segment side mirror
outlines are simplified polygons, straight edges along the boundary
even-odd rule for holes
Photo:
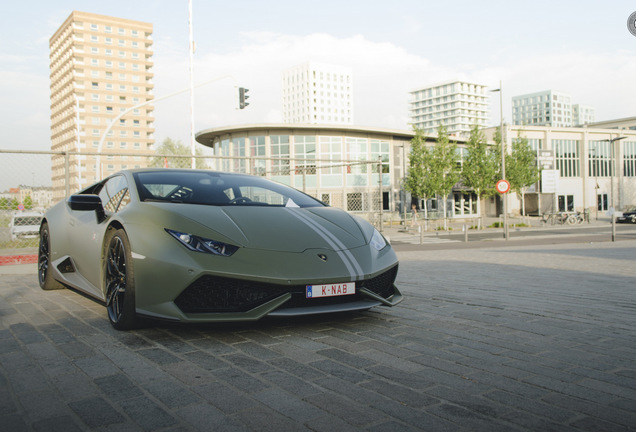
[[[78,211],[95,211],[97,216],[98,222],[101,222],[106,218],[101,199],[98,195],[88,194],[76,194],[70,196],[67,201],[67,203],[71,210]]]

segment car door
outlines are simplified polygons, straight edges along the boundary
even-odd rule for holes
[[[103,294],[101,290],[102,280],[102,244],[106,228],[112,216],[126,206],[130,200],[130,196],[126,179],[123,175],[115,175],[105,181],[98,193],[101,200],[105,216],[99,217],[94,211],[72,211],[70,237],[69,241],[77,271],[90,283],[89,289],[93,295],[103,298]]]

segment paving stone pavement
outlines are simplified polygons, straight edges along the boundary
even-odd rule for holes
[[[172,326],[157,323],[137,331],[117,332],[110,328],[104,307],[70,290],[45,292],[38,288],[35,274],[0,275],[0,431],[302,431],[364,430],[369,431],[636,431],[636,240],[612,243],[504,246],[489,244],[477,249],[399,251],[400,269],[397,282],[407,299],[396,308],[376,308],[363,313],[264,321],[248,324],[197,326]]]

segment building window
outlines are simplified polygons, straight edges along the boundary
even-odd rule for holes
[[[246,148],[246,139],[241,137],[242,138],[234,138],[232,141],[232,147],[233,149],[232,156],[237,157],[247,157]],[[232,161],[234,166],[234,171],[243,173],[247,173],[246,168],[246,159],[236,159]]]
[[[623,175],[626,177],[636,177],[636,142],[623,142]]]
[[[609,210],[608,205],[608,194],[604,193],[598,193],[597,196],[597,210],[601,211],[605,211]]]
[[[316,136],[303,136],[299,135],[294,137],[294,159],[300,159],[295,162],[296,167],[296,174],[316,174]]]
[[[536,152],[537,151],[543,148],[543,140],[541,139],[528,138],[528,143],[531,149]]]
[[[290,154],[290,142],[289,135],[275,135],[270,137],[270,144],[271,156],[273,159],[271,162],[271,168],[274,175],[289,175],[289,170],[290,164],[289,160]],[[278,160],[283,159],[285,160]]]
[[[594,177],[609,177],[613,175],[610,143],[601,141],[590,141],[588,152],[588,168],[589,176]]]
[[[250,156],[258,158],[261,157],[265,157],[266,153],[265,138],[264,136],[249,137],[250,147]],[[266,161],[263,159],[253,159],[253,170],[252,174],[257,175],[265,175],[266,171]]]
[[[364,211],[363,204],[363,194],[360,192],[353,192],[351,193],[347,193],[347,211],[353,212],[358,211]]]
[[[471,192],[453,192],[454,210],[454,215],[464,215],[477,214],[477,203],[478,199],[476,194]]]
[[[579,177],[580,173],[579,162],[580,162],[579,147],[579,140],[552,140],[552,146],[555,152],[557,168],[560,172],[560,177]]]
[[[340,174],[342,171],[340,159],[342,159],[342,137],[334,137],[322,136],[320,139],[320,153],[321,159],[330,160],[335,162],[328,164],[332,167],[323,170],[323,174]]]
[[[346,159],[351,160],[357,160],[364,161],[368,159],[367,150],[367,138],[356,138],[348,137],[345,138],[346,152]],[[353,165],[347,165],[347,174],[367,174],[367,164],[355,164]],[[366,184],[365,180],[364,184]]]
[[[574,196],[572,195],[559,195],[558,198],[558,211],[561,212],[570,212],[574,211]]]

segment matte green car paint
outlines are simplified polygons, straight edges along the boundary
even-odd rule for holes
[[[287,294],[245,313],[185,314],[172,302],[185,288],[202,276],[212,275],[284,285],[303,285],[319,283],[339,283],[372,278],[397,265],[397,258],[390,245],[378,251],[368,245],[375,229],[370,224],[341,210],[328,207],[295,208],[246,206],[211,206],[191,204],[140,202],[135,187],[130,187],[131,204],[96,225],[97,217],[94,211],[71,212],[65,202],[59,203],[45,215],[50,227],[53,267],[71,255],[78,272],[55,275],[61,281],[104,301],[102,258],[104,238],[109,225],[124,226],[131,245],[136,289],[136,309],[139,314],[188,322],[256,320],[275,310],[290,298]],[[163,229],[170,229],[239,246],[235,254],[229,257],[190,251]],[[366,291],[370,307],[380,304],[395,305],[403,298],[396,287],[396,295],[387,300]],[[129,184],[134,185],[133,177],[126,173]],[[320,254],[327,256],[327,260],[319,259]]]

